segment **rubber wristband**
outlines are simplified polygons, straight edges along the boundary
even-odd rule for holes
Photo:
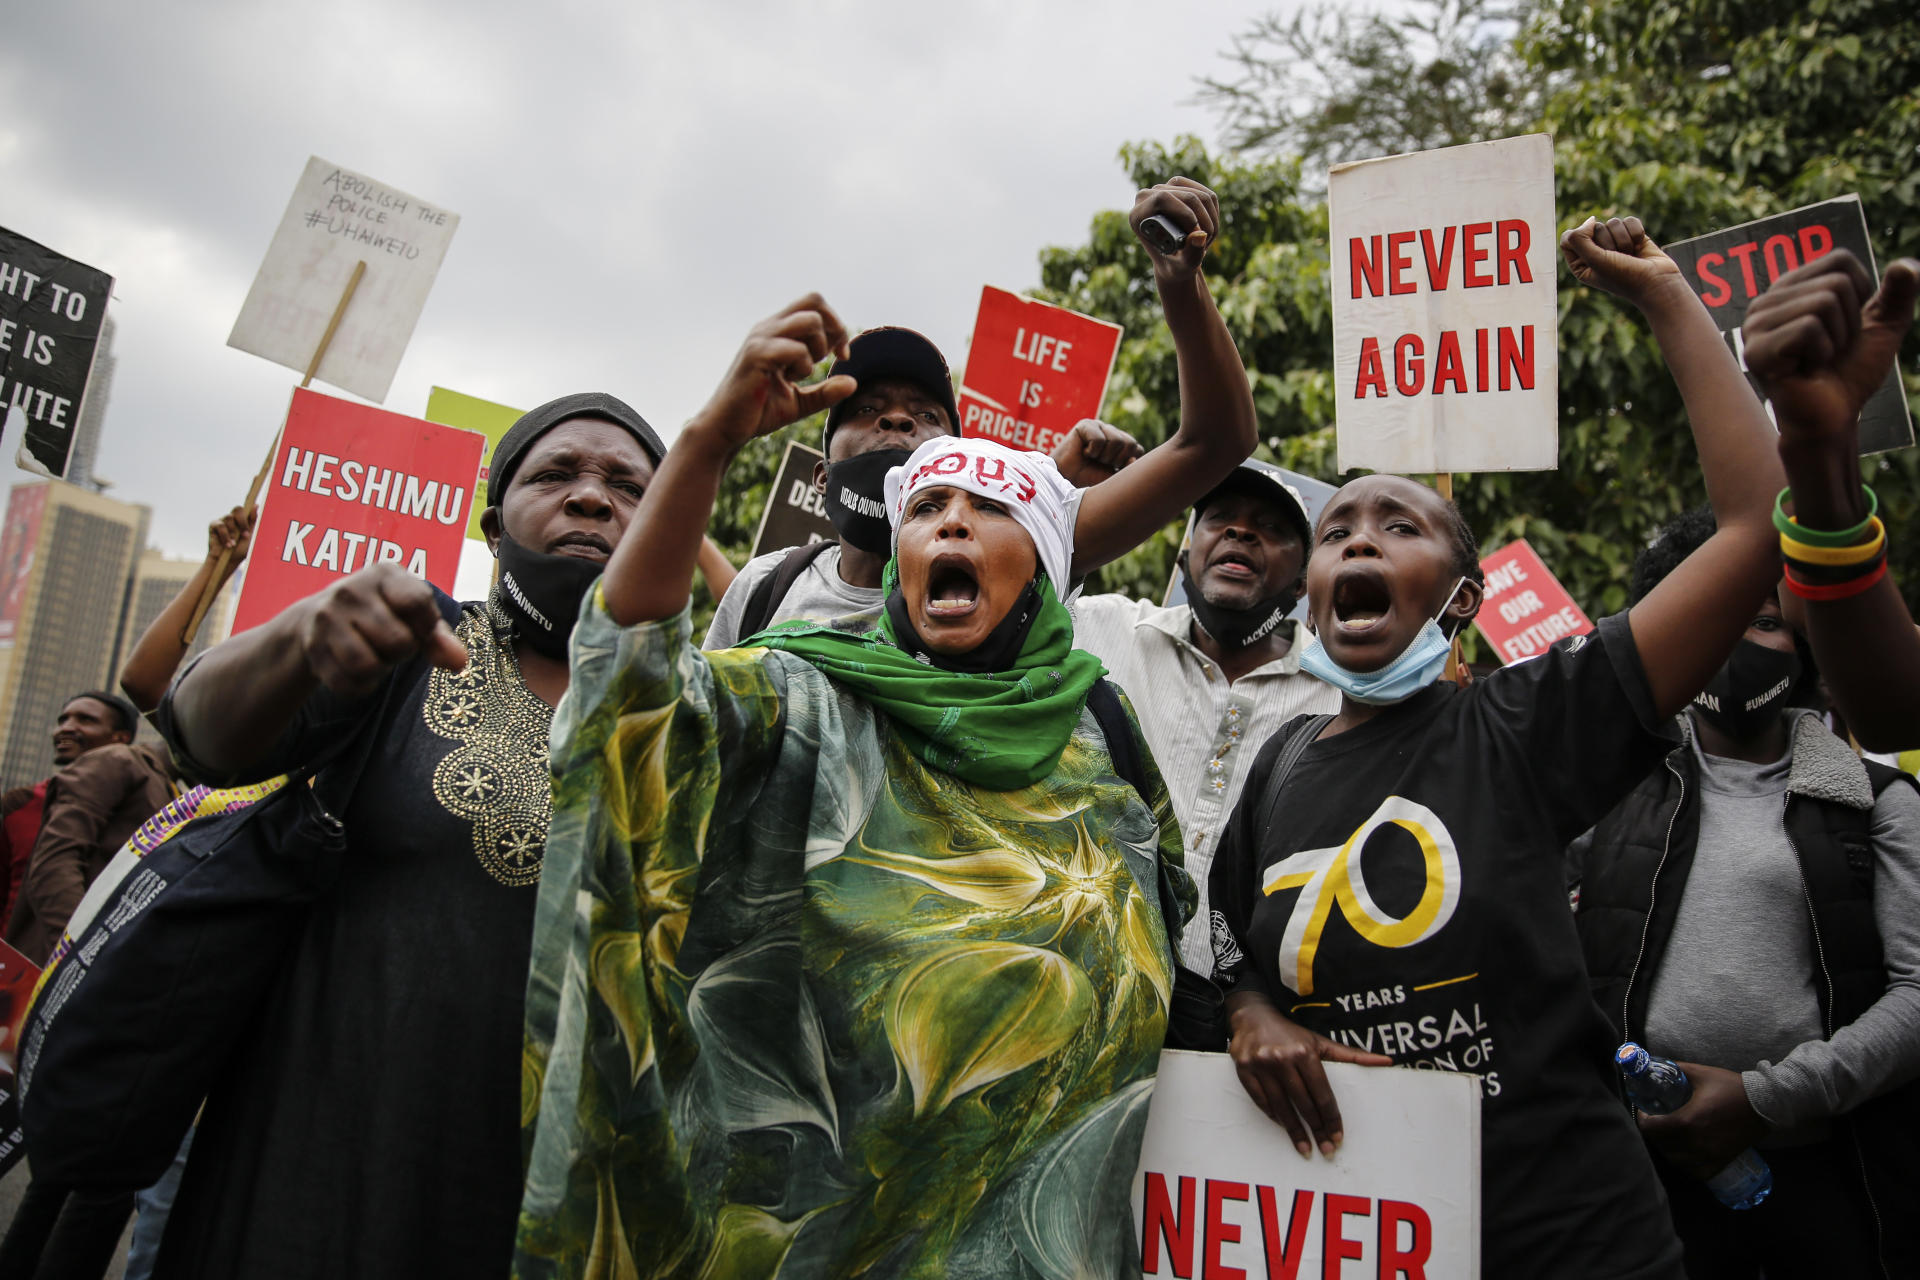
[[[1843,547],[1829,547],[1806,542],[1795,536],[1780,534],[1780,542],[1783,554],[1794,560],[1823,566],[1838,567],[1866,564],[1884,551],[1886,544],[1886,530],[1876,515],[1869,518],[1869,526],[1875,535],[1871,541]]]
[[[1796,578],[1790,570],[1785,573],[1784,580],[1789,590],[1798,597],[1811,601],[1829,602],[1845,599],[1865,592],[1886,576],[1888,569],[1887,562],[1883,559],[1875,570],[1865,575],[1842,583],[1822,585],[1806,583]]]
[[[1828,547],[1845,547],[1857,541],[1868,529],[1878,513],[1877,496],[1870,486],[1864,484],[1860,487],[1870,503],[1867,517],[1854,527],[1841,531],[1824,531],[1804,527],[1786,513],[1785,504],[1791,497],[1791,489],[1782,489],[1777,497],[1773,517],[1776,528],[1780,534],[1815,546]]]

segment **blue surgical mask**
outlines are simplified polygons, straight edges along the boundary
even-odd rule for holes
[[[1310,636],[1301,654],[1301,669],[1341,691],[1349,699],[1371,705],[1390,705],[1400,703],[1430,685],[1443,671],[1451,645],[1436,617],[1429,619],[1404,651],[1376,672],[1353,672],[1333,661],[1316,635]],[[1456,584],[1439,612],[1443,615],[1464,582],[1464,576]]]

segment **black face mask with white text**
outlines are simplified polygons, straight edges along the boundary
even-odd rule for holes
[[[902,449],[888,449],[865,453],[829,464],[826,471],[826,509],[829,518],[844,542],[860,550],[875,554],[885,554],[891,550],[891,530],[884,503],[884,482],[888,471],[907,462],[912,452]]]
[[[1285,589],[1256,603],[1247,610],[1227,609],[1207,602],[1191,572],[1188,553],[1181,553],[1180,566],[1186,600],[1199,626],[1223,648],[1230,651],[1257,643],[1275,631],[1297,603],[1297,592]]]
[[[1743,638],[1723,665],[1694,700],[1693,711],[1736,741],[1756,738],[1780,714],[1799,679],[1802,668],[1798,652],[1777,650]]]
[[[536,652],[559,661],[567,659],[569,639],[588,591],[604,571],[605,565],[573,556],[534,552],[502,533],[497,551],[501,571],[496,596],[515,624],[516,635],[524,638]]]

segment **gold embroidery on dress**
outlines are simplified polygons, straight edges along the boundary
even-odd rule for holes
[[[548,753],[551,709],[528,689],[521,678],[511,642],[511,622],[491,597],[483,610],[468,611],[455,630],[471,659],[462,672],[433,668],[423,706],[424,721],[433,732],[460,744],[437,765],[432,782],[435,799],[450,813],[471,823],[476,856],[487,873],[510,887],[537,882],[552,809]]]

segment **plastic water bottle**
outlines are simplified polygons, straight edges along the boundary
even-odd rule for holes
[[[1616,1058],[1629,1102],[1648,1115],[1666,1115],[1681,1108],[1691,1099],[1692,1086],[1683,1070],[1673,1061],[1652,1055],[1636,1043],[1628,1042],[1619,1047]],[[1770,1167],[1751,1147],[1734,1158],[1705,1183],[1720,1202],[1733,1210],[1746,1210],[1757,1206],[1769,1196],[1773,1185]]]

